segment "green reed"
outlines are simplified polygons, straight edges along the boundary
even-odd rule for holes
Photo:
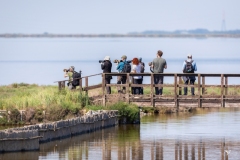
[[[87,104],[89,103],[88,96],[83,93],[81,93],[77,91],[65,90],[59,91],[57,86],[39,86],[35,84],[32,85],[23,83],[18,84],[14,83],[14,84],[7,86],[0,86],[0,109],[6,110],[10,107],[14,107],[18,109],[26,109],[30,107],[33,108],[41,108],[45,109],[54,105],[55,106],[64,107],[62,108],[67,108],[74,111],[77,109],[81,108]]]

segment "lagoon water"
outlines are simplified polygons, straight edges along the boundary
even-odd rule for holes
[[[146,63],[146,72],[149,72],[148,62],[151,62],[156,55],[157,50],[161,49],[164,53],[163,57],[167,60],[168,67],[165,71],[165,73],[182,73],[182,63],[186,58],[187,54],[191,53],[198,66],[198,70],[197,73],[239,73],[240,61],[240,39],[228,38],[213,38],[205,39],[183,38],[81,38],[52,38],[19,38],[11,39],[2,38],[0,41],[1,54],[0,52],[0,85],[8,85],[14,83],[26,83],[44,85],[57,85],[54,81],[63,80],[63,69],[74,65],[77,71],[82,70],[82,76],[86,76],[103,72],[98,61],[102,59],[108,54],[112,60],[119,59],[123,55],[127,55],[129,60],[135,57],[142,57],[144,62]],[[89,84],[97,84],[101,82],[100,75],[98,78],[89,78]],[[205,83],[220,83],[220,78],[207,78]],[[229,78],[229,83],[238,83],[239,80]],[[166,78],[165,83],[172,83],[174,79]],[[115,64],[113,64],[112,72],[116,72],[115,68]],[[149,83],[149,79],[145,79],[143,83]],[[112,82],[117,81],[114,78]]]
[[[218,109],[199,109],[195,112],[191,113],[185,113],[161,115],[154,115],[142,117],[140,125],[125,125],[113,127],[86,134],[42,144],[41,143],[39,151],[29,152],[6,153],[0,154],[0,158],[5,160],[16,159],[22,160],[31,159],[40,159],[44,160],[47,159],[56,160],[60,159],[64,160],[67,159],[71,160],[86,159],[92,160],[105,159],[124,159],[150,160],[148,159],[171,160],[187,159],[194,160],[202,160],[206,159],[213,160],[240,160],[240,109],[236,108],[234,109],[224,108]],[[226,151],[230,151],[231,152],[227,155]]]
[[[239,73],[240,61],[240,39],[211,38],[207,39],[181,38],[93,38],[73,39],[67,38],[57,39],[33,38],[17,39],[0,39],[0,46],[1,50],[0,57],[0,85],[8,85],[14,83],[26,83],[44,85],[58,85],[53,81],[63,80],[63,69],[73,65],[78,70],[82,70],[82,76],[85,76],[102,72],[98,60],[103,59],[106,54],[110,56],[112,60],[119,59],[124,53],[130,60],[134,57],[142,57],[145,63],[152,61],[156,54],[157,50],[161,49],[164,53],[163,57],[167,60],[168,68],[164,73],[181,73],[182,62],[186,59],[187,54],[191,53],[198,66],[198,73]],[[213,110],[207,109],[200,109],[196,112],[192,113],[165,115],[155,115],[142,117],[140,125],[127,125],[114,127],[87,134],[42,144],[39,151],[29,152],[5,153],[0,155],[0,159],[54,159],[96,159],[164,159],[168,160],[187,159],[198,160],[202,159],[221,160],[227,159],[236,160],[240,160],[240,110],[237,108],[222,108]],[[220,83],[220,78],[208,78],[205,83]],[[89,78],[89,84],[96,84],[100,83],[100,75],[98,78]],[[239,79],[233,78],[229,78],[229,84],[239,84]],[[166,78],[164,83],[172,83],[174,79]],[[143,83],[148,83],[149,79],[145,78]],[[149,72],[148,65],[145,70]],[[228,155],[226,151],[231,151]]]

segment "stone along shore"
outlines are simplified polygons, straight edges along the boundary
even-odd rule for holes
[[[78,117],[72,119],[64,120],[53,122],[27,126],[18,128],[14,128],[0,131],[0,152],[7,152],[24,151],[39,150],[39,144],[63,138],[66,138],[71,136],[76,135],[87,133],[104,128],[113,126],[118,125],[118,110],[106,111],[101,110],[99,111],[91,111],[87,112],[84,116]]]

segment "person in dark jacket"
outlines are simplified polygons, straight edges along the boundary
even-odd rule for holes
[[[101,68],[103,71],[103,73],[111,73],[112,65],[111,60],[110,62],[110,58],[111,57],[107,56],[103,59],[105,60],[101,63]],[[110,84],[112,77],[113,76],[107,75],[105,77],[105,84]],[[110,86],[106,86],[106,88],[107,94],[111,94],[111,88]]]

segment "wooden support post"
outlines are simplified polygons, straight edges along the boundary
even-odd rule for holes
[[[62,83],[62,88],[65,89],[65,81],[62,81],[61,85]]]
[[[61,91],[62,87],[61,88],[62,84],[61,86],[61,81],[59,81],[58,84],[59,91]]]
[[[201,107],[202,107],[201,93],[201,76],[202,75],[198,74],[198,106]]]
[[[205,93],[205,76],[202,76],[202,95],[206,94]]]
[[[88,87],[88,77],[85,77],[85,87]],[[88,90],[85,91],[88,96]]]
[[[150,93],[151,99],[151,104],[154,108],[155,107],[155,103],[154,96],[155,95],[154,92],[154,74],[151,74],[151,95]]]
[[[82,78],[80,78],[79,81],[79,89],[81,93],[82,91]]]
[[[174,94],[175,96],[174,97],[175,101],[174,99],[175,103],[175,107],[177,108],[178,111],[179,107],[179,102],[178,104],[179,101],[178,100],[177,87],[177,74],[174,74]]]
[[[224,76],[225,75],[221,74],[221,107],[225,107],[225,103],[224,98],[225,98],[224,93]]]
[[[105,90],[106,86],[105,81],[105,73],[103,73],[102,76],[102,91],[103,95],[102,104],[104,106],[106,106],[106,97]]]
[[[225,76],[225,95],[228,95],[228,78],[229,77]]]
[[[130,88],[129,90],[130,84],[130,76],[128,72],[127,74],[126,77],[127,75],[126,79],[126,83],[127,87],[126,85],[126,91],[125,95],[126,101],[129,105],[130,101],[130,96],[129,92]]]
[[[179,83],[180,85],[183,84],[182,77],[179,76]],[[182,95],[182,87],[179,86],[179,95]]]

